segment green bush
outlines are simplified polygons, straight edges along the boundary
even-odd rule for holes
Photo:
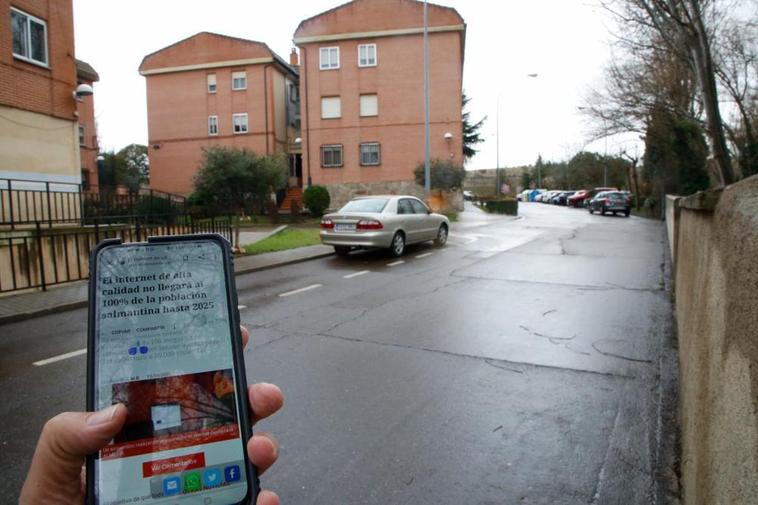
[[[212,147],[204,150],[201,166],[194,179],[195,188],[191,199],[191,203],[201,205],[206,213],[219,213],[239,215],[254,213],[260,213],[265,209],[271,193],[287,186],[288,163],[286,155],[279,153],[263,156],[245,149],[218,147]]]
[[[144,195],[137,200],[134,206],[134,213],[140,215],[157,215],[170,216],[179,214],[181,210],[176,204],[172,203],[169,199],[161,197],[154,197],[152,198],[148,195]]]
[[[495,199],[485,200],[483,203],[486,211],[494,213],[518,216],[518,201],[512,198],[502,198],[500,199]]]
[[[430,185],[431,189],[449,190],[455,190],[462,189],[466,173],[465,169],[460,165],[456,164],[450,160],[445,160],[435,159],[430,161]],[[416,167],[414,172],[416,183],[421,186],[425,186],[425,167],[423,162]]]
[[[309,187],[304,191],[303,196],[304,204],[312,215],[316,217],[321,217],[330,204],[330,196],[328,190],[323,186],[314,185]]]

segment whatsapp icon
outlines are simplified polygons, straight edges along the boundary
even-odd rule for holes
[[[192,472],[184,475],[184,492],[193,492],[201,490],[201,477],[199,472]]]

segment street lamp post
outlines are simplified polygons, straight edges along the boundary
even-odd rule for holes
[[[502,94],[502,90],[498,95],[496,106],[497,107],[496,114],[496,179],[496,188],[495,194],[499,196],[501,187],[500,180],[500,171],[499,152],[500,148],[499,135],[499,107],[500,99]]]
[[[498,95],[496,103],[496,195],[502,194],[501,187],[500,161],[499,158],[500,145],[499,136],[499,127],[500,123],[499,119],[500,101],[503,91],[501,91]],[[531,78],[537,78],[539,74],[537,73],[530,73],[525,76]]]
[[[427,0],[424,0],[423,11],[423,22],[424,26],[423,35],[423,49],[424,53],[423,62],[424,86],[425,114],[425,155],[424,164],[425,186],[425,193],[428,199],[431,193],[430,174],[430,109],[429,86],[429,57],[428,24],[428,17]]]
[[[603,161],[604,175],[604,182],[603,187],[608,187],[607,178],[607,161],[608,163],[607,156],[607,127],[605,118],[603,118],[604,130],[605,130],[604,143],[604,157]]]
[[[603,170],[603,187],[608,187],[607,178],[607,139],[608,135],[606,118],[604,116],[602,117],[603,123],[604,147]],[[582,106],[578,106],[577,109],[580,111],[584,111],[588,109]]]

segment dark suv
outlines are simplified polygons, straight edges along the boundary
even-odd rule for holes
[[[624,193],[617,191],[605,191],[597,194],[588,204],[589,211],[592,215],[595,211],[599,211],[603,216],[607,212],[613,213],[614,215],[618,212],[623,212],[626,217],[630,216],[631,208],[631,199]]]

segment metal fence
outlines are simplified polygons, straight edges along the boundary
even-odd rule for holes
[[[122,218],[137,215],[153,215],[186,214],[188,210],[185,198],[179,195],[143,188],[136,192],[119,193],[112,188],[101,187],[95,191],[82,192],[79,184],[47,182],[17,179],[0,179],[0,225],[12,229],[30,227],[38,222],[48,227],[58,224],[93,223],[93,218],[106,217],[111,219],[117,216]]]
[[[148,216],[132,215],[133,216],[91,217],[92,224],[74,227],[49,227],[47,221],[36,221],[23,229],[0,231],[0,293],[33,288],[45,289],[49,286],[85,279],[89,277],[89,252],[100,241],[107,238],[120,238],[125,242],[143,241],[150,236],[159,236],[204,233],[219,233],[233,244],[234,236],[231,217],[196,218],[189,215]]]

